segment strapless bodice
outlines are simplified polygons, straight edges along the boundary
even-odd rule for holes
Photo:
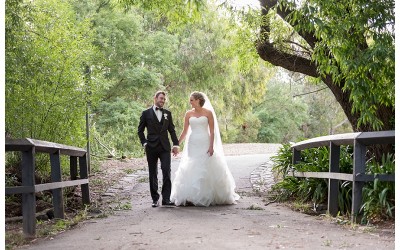
[[[207,133],[208,135],[208,119],[206,116],[194,117],[194,116],[189,118],[189,123],[193,134],[194,133]]]

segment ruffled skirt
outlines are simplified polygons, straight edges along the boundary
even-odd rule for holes
[[[228,167],[224,156],[215,152],[213,156],[210,157],[207,153],[189,154],[193,156],[184,156],[181,160],[179,167],[175,174],[175,177],[172,184],[171,199],[177,206],[183,205],[187,205],[191,203],[196,206],[206,206],[222,204],[235,204],[239,197],[239,195],[235,193],[235,183],[232,175]]]

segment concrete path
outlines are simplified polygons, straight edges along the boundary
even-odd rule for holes
[[[265,184],[271,176],[269,171],[271,166],[268,162],[271,154],[258,154],[254,155],[227,156],[228,164],[236,181],[238,193],[242,196],[236,205],[205,207],[165,207],[151,208],[151,201],[148,188],[148,182],[137,182],[131,187],[132,199],[132,210],[120,211],[107,218],[91,220],[83,223],[76,228],[61,234],[50,240],[40,240],[30,246],[23,247],[23,249],[171,249],[394,249],[394,234],[379,235],[371,231],[354,230],[330,222],[322,217],[310,216],[293,211],[280,204],[273,203],[265,207],[265,202],[258,192],[254,192],[254,188],[262,189],[266,185],[259,185],[261,180]],[[173,159],[173,173],[178,165],[179,159]],[[136,178],[147,177],[147,172],[137,173]]]

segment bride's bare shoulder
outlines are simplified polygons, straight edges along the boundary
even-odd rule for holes
[[[204,112],[205,114],[208,118],[212,118],[213,116],[213,114],[211,110],[204,108]]]
[[[189,117],[192,116],[194,111],[192,110],[187,110],[185,114],[185,117]]]
[[[204,111],[201,111],[207,114],[211,112],[209,109],[203,107],[202,110]]]

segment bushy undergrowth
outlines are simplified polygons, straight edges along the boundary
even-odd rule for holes
[[[320,204],[327,203],[328,187],[328,179],[306,178],[299,178],[292,175],[292,171],[305,172],[329,172],[329,148],[325,147],[306,149],[301,152],[301,163],[294,165],[292,163],[292,152],[290,144],[284,144],[276,156],[272,159],[274,163],[273,170],[279,181],[272,187],[278,201],[290,201],[311,202],[315,204]],[[363,214],[362,222],[366,223],[385,219],[394,218],[394,182],[385,182],[377,180],[373,182],[367,182],[363,189],[363,202],[362,206]],[[394,174],[395,164],[394,155],[386,155],[381,162],[377,162],[374,158],[370,158],[366,164],[366,174]],[[343,215],[349,215],[351,211],[352,195],[352,182],[346,181],[339,181],[339,212]],[[350,146],[340,146],[340,173],[352,173],[353,153],[353,148]]]
[[[369,182],[365,184],[363,191],[363,202],[362,208],[364,211],[365,215],[363,219],[366,222],[372,221],[372,222],[383,219],[394,218],[395,200],[395,182],[387,182],[376,180],[373,182]],[[388,154],[382,158],[382,161],[380,162],[375,161],[375,159],[371,159],[367,165],[367,174],[395,174],[395,162],[394,155]]]

